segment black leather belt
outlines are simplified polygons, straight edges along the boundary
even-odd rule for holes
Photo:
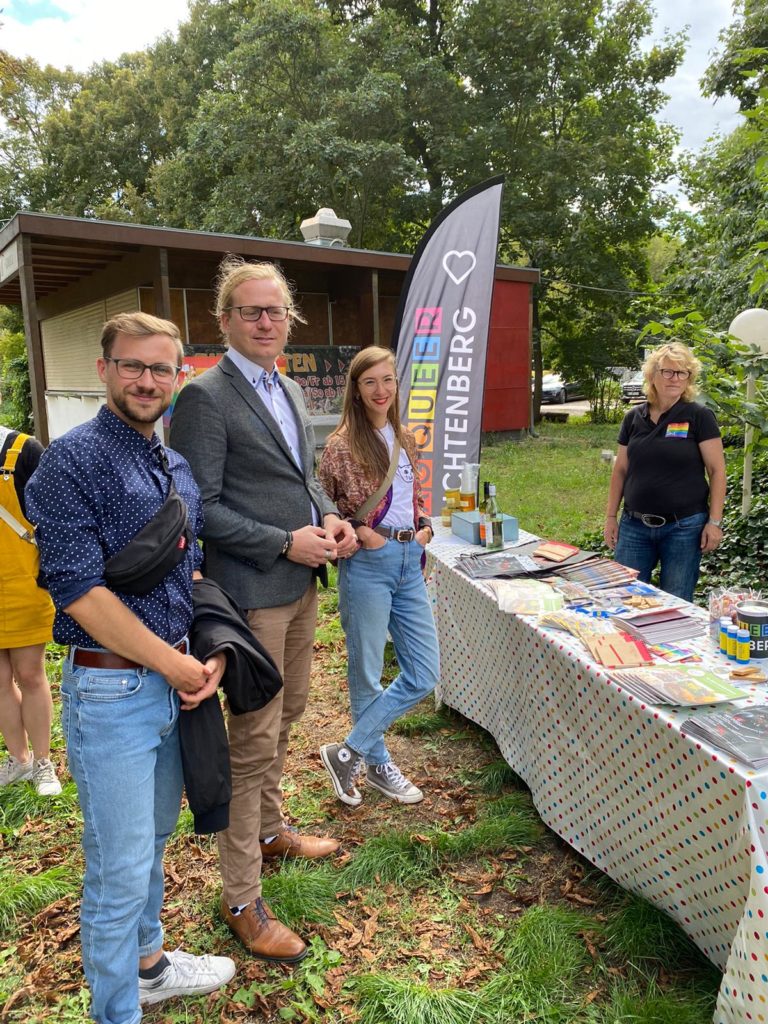
[[[407,543],[415,539],[416,533],[415,529],[396,529],[388,527],[377,526],[373,528],[375,532],[389,539],[392,539],[402,543]]]
[[[681,514],[674,514],[662,515],[641,513],[629,510],[624,508],[623,513],[629,517],[640,521],[649,528],[659,528],[669,523],[677,521],[707,510],[698,509],[687,511]]]
[[[77,667],[82,667],[112,669],[131,669],[144,668],[145,666],[108,651],[100,651],[77,647],[74,651],[72,659],[72,664]],[[185,654],[189,653],[189,644],[186,638],[173,647],[178,651]]]

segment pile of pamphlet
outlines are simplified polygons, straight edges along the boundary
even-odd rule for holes
[[[648,704],[691,705],[705,705],[747,698],[748,694],[724,681],[714,672],[700,665],[680,664],[617,670],[610,673],[611,679],[639,700]]]
[[[486,586],[492,590],[500,610],[512,614],[538,615],[563,608],[563,597],[547,584],[535,579],[524,578],[522,579],[495,579],[486,581]]]
[[[768,766],[768,745],[766,741],[768,734],[768,707],[760,706],[728,711],[724,711],[703,715],[699,718],[686,720],[683,724],[683,730],[688,737],[702,740],[711,745],[721,749],[746,764],[759,770]]]
[[[617,626],[651,645],[678,641],[705,633],[708,626],[706,620],[691,615],[683,609],[678,607],[664,606],[664,607],[638,611],[633,614],[625,614],[615,619]]]
[[[623,585],[633,581],[637,574],[636,570],[628,569],[610,560],[560,542],[536,541],[502,551],[479,554],[463,554],[455,561],[455,568],[472,579],[483,580],[495,578],[505,578],[555,576],[591,588]]]

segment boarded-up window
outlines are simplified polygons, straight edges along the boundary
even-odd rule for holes
[[[215,293],[210,290],[187,289],[185,293],[189,337],[188,344],[196,347],[209,348],[221,345],[222,341],[217,324],[212,312],[215,307]]]
[[[186,319],[184,305],[184,294],[183,289],[170,289],[171,320],[175,323],[179,330],[183,342],[187,345]],[[140,295],[141,311],[156,316],[158,315],[156,305],[155,297],[153,289],[141,288]]]
[[[103,386],[98,377],[95,364],[97,358],[101,353],[99,342],[105,318],[105,302],[102,300],[76,310],[42,321],[41,328],[44,358],[46,370],[46,390],[88,391],[103,391]]]
[[[305,325],[299,322],[294,323],[291,333],[291,345],[315,347],[319,345],[326,345],[330,344],[328,310],[329,312],[328,297],[327,293],[312,293],[307,292],[296,295],[297,304],[308,323]]]
[[[121,313],[129,313],[139,311],[139,297],[137,288],[133,288],[119,294],[106,299],[105,306],[105,320],[108,320]]]
[[[47,391],[100,392],[104,390],[96,370],[95,363],[101,352],[99,341],[104,323],[120,313],[138,311],[138,293],[136,289],[131,289],[64,314],[41,321],[41,328],[46,376],[46,387]]]

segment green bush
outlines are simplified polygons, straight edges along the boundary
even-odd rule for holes
[[[13,429],[32,432],[33,424],[29,371],[24,334],[4,328],[0,318],[0,396],[2,400],[0,407],[0,423]]]
[[[750,514],[745,517],[741,515],[742,493],[742,464],[739,458],[728,471],[728,487],[723,522],[724,537],[718,549],[704,557],[696,596],[702,600],[712,588],[729,585],[749,586],[760,589],[768,578],[768,548],[766,544],[766,525],[768,521],[768,454],[760,450],[754,457],[752,484],[752,500]]]

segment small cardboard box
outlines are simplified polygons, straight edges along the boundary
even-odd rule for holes
[[[480,516],[478,510],[466,512],[453,512],[451,519],[452,533],[464,540],[476,545],[480,544],[479,524]],[[517,542],[519,535],[518,522],[516,518],[505,514],[503,518],[503,537],[505,542]]]

